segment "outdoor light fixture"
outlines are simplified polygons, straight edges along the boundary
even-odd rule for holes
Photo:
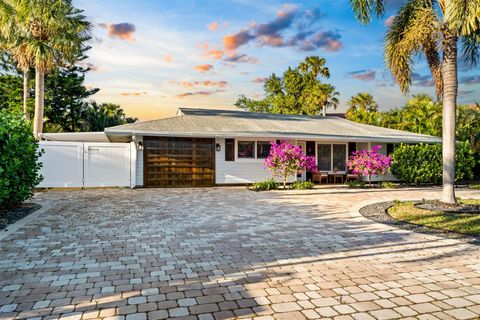
[[[143,149],[143,143],[144,142],[140,141],[137,143],[137,150],[142,151]]]
[[[216,151],[221,151],[221,145],[218,143],[216,143]]]

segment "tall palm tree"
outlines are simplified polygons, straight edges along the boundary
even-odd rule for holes
[[[299,64],[298,70],[303,74],[310,74],[313,79],[317,79],[318,75],[328,78],[330,77],[330,73],[328,67],[325,66],[326,62],[326,59],[318,57],[319,56],[307,56],[304,61]]]
[[[396,81],[404,92],[408,91],[411,81],[415,55],[421,54],[425,56],[431,70],[438,98],[443,98],[443,186],[442,201],[448,203],[456,203],[454,188],[455,174],[455,131],[456,123],[455,118],[458,86],[457,71],[457,54],[458,40],[462,39],[463,57],[467,62],[475,64],[480,55],[480,0],[407,0],[399,10],[386,35],[385,44],[386,62]],[[370,23],[373,16],[381,17],[384,13],[386,0],[350,0],[357,19],[364,24]]]
[[[70,0],[0,0],[0,8],[2,16],[3,25],[10,25],[9,31],[2,28],[2,34],[6,34],[6,38],[11,42],[12,54],[16,57],[25,60],[20,65],[31,64],[35,69],[35,115],[33,127],[33,133],[36,138],[42,132],[43,126],[44,100],[44,75],[56,66],[63,66],[74,63],[76,59],[85,48],[84,42],[89,39],[88,33],[91,25],[86,21],[82,11],[73,7]]]
[[[352,109],[362,109],[369,112],[373,112],[378,111],[378,107],[376,102],[371,94],[365,92],[361,92],[354,96],[352,96],[348,103]]]
[[[9,60],[13,59],[16,63],[16,67],[22,71],[23,75],[23,110],[24,116],[27,120],[29,117],[27,103],[29,96],[29,88],[28,84],[29,80],[29,73],[31,65],[31,57],[27,56],[20,51],[21,47],[25,44],[22,40],[25,40],[21,33],[25,33],[25,29],[20,28],[20,25],[18,20],[18,16],[12,15],[12,12],[9,7],[3,6],[0,2],[0,50],[8,53]]]
[[[336,109],[338,105],[339,102],[338,97],[339,93],[333,85],[329,84],[320,84],[320,104],[322,107],[322,114],[325,118],[326,114],[326,110],[327,108],[331,108]]]

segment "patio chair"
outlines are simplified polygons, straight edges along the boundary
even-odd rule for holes
[[[351,171],[347,171],[345,182],[351,181],[351,180],[359,182],[359,175],[357,174],[352,173]]]
[[[344,182],[344,178],[345,172],[343,171],[339,171],[335,169],[333,172],[332,177],[333,175],[333,183],[337,183],[337,182],[339,179],[341,184],[342,183]]]
[[[326,172],[318,171],[320,172],[313,173],[313,177],[312,178],[314,183],[319,182],[317,183],[321,184],[323,179],[326,183],[328,183],[328,173]]]

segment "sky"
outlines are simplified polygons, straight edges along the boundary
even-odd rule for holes
[[[86,76],[86,86],[100,88],[93,100],[120,104],[128,115],[144,120],[174,116],[178,107],[234,109],[234,103],[241,93],[256,100],[263,98],[263,80],[273,73],[280,75],[289,67],[295,67],[307,56],[315,55],[326,58],[331,75],[327,81],[335,86],[340,94],[340,105],[336,112],[345,111],[350,97],[360,92],[367,92],[373,95],[382,111],[403,105],[408,97],[416,93],[426,93],[434,96],[433,83],[425,59],[418,58],[413,75],[413,85],[408,95],[403,95],[385,66],[383,40],[386,30],[402,0],[387,1],[388,6],[384,17],[373,21],[369,26],[363,26],[354,19],[349,0],[323,0],[288,2],[268,0],[167,1],[145,0],[76,0],[74,5],[84,10],[88,20],[93,24],[88,59],[81,62],[92,69]],[[460,63],[459,72],[459,103],[469,103],[480,100],[480,74],[478,69],[468,70]]]

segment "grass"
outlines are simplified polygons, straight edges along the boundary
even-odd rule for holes
[[[432,228],[476,236],[480,236],[480,214],[459,214],[447,213],[439,211],[433,211],[421,209],[414,206],[415,202],[402,202],[394,204],[391,208],[388,209],[388,214],[395,219],[400,220],[414,224],[426,226]],[[480,204],[480,200],[462,200],[459,202],[467,204]]]
[[[480,190],[480,183],[472,183],[474,184],[470,184],[469,187],[469,188],[477,190]]]

